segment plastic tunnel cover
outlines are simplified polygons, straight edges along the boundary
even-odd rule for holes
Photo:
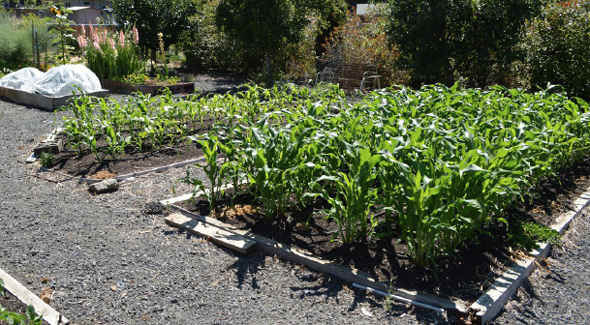
[[[8,74],[0,79],[0,86],[3,87],[8,88],[30,92],[23,88],[26,83],[32,80],[36,80],[44,74],[44,73],[35,68],[24,68],[17,71]]]
[[[71,95],[74,93],[77,94],[81,91],[85,93],[93,93],[101,90],[101,83],[97,76],[89,69],[82,65],[64,65],[55,67],[46,72],[38,81],[33,84],[32,88],[35,93],[50,97],[63,97]]]

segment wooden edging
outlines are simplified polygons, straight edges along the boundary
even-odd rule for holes
[[[329,274],[351,283],[356,283],[419,303],[441,308],[460,314],[465,314],[467,309],[463,306],[450,300],[417,291],[412,291],[393,287],[386,283],[378,282],[366,273],[352,268],[342,266],[336,263],[324,260],[310,254],[305,253],[281,243],[256,234],[249,231],[239,229],[215,219],[195,214],[180,207],[173,204],[170,207],[180,213],[191,218],[214,226],[237,235],[243,236],[256,242],[256,246],[259,250],[268,255],[278,255],[284,259],[304,265],[314,270]],[[178,198],[161,201],[163,203],[176,202],[183,201]]]
[[[50,97],[34,93],[31,93],[15,89],[4,87],[0,87],[0,97],[5,97],[20,105],[28,105],[50,110],[53,110],[66,104],[68,100],[74,97],[73,95],[61,97]],[[88,93],[89,96],[103,97],[108,94],[108,90],[102,89],[92,93]]]
[[[30,291],[20,283],[0,268],[0,278],[4,280],[4,288],[15,296],[22,302],[27,305],[31,305],[35,308],[35,312],[43,317],[44,320],[51,325],[62,325],[69,324],[69,320],[62,315]]]
[[[519,259],[515,261],[514,265],[502,274],[494,283],[475,303],[470,306],[471,310],[475,311],[479,323],[484,324],[494,319],[502,310],[507,302],[515,293],[525,279],[534,271],[537,266],[537,260],[547,256],[551,248],[551,244],[545,243],[539,243],[539,248],[529,252],[530,256]],[[574,203],[574,210],[559,217],[551,228],[563,234],[573,219],[579,215],[582,211],[590,202],[590,187]]]
[[[238,235],[215,226],[213,226],[202,221],[188,217],[182,214],[177,213],[168,216],[165,218],[165,222],[170,225],[190,232],[209,239],[214,242],[221,245],[244,254],[248,253],[256,246],[256,242],[243,236]]]

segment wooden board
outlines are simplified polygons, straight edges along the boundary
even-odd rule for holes
[[[520,259],[497,279],[491,287],[487,289],[484,293],[470,308],[475,311],[479,322],[484,324],[494,319],[502,310],[507,302],[516,292],[520,286],[537,267],[536,259],[544,258],[550,253],[551,245],[547,243],[538,243],[540,247],[529,252],[529,256]],[[574,202],[574,210],[567,213],[559,217],[551,228],[563,234],[573,219],[579,215],[583,209],[587,207],[590,202],[590,188]]]
[[[306,266],[312,269],[335,276],[345,281],[359,284],[396,295],[413,301],[453,311],[462,314],[466,313],[466,308],[460,304],[456,303],[451,300],[420,292],[401,289],[393,287],[386,283],[379,282],[375,280],[369,275],[361,271],[351,268],[342,266],[336,263],[324,260],[312,255],[267,238],[248,231],[239,229],[215,219],[194,214],[175,205],[171,205],[172,208],[178,211],[187,217],[193,219],[215,226],[227,231],[247,238],[256,242],[256,247],[264,253],[270,255],[277,255],[283,258]]]
[[[45,321],[51,325],[60,325],[69,324],[69,320],[67,319],[50,306],[47,304],[12,277],[1,269],[0,270],[0,276],[3,280],[5,289],[7,290],[15,296],[22,302],[27,305],[33,305],[37,314],[41,315]]]
[[[75,96],[53,97],[49,97],[34,93],[30,93],[19,90],[4,87],[0,87],[0,97],[5,97],[17,104],[37,107],[53,111],[54,110],[62,106],[67,104],[68,101]],[[90,96],[103,97],[108,94],[108,90],[101,90],[96,92],[87,94]]]
[[[170,225],[190,232],[206,238],[210,239],[214,242],[244,254],[249,252],[256,246],[256,242],[231,232],[227,231],[193,218],[188,217],[184,215],[176,213],[168,216],[165,218],[165,222]]]

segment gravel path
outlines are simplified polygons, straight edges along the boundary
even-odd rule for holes
[[[172,190],[175,180],[184,174],[184,169],[177,169],[138,178],[134,181],[123,184],[119,191],[98,196],[88,194],[86,186],[50,173],[37,173],[38,167],[24,163],[34,144],[53,128],[53,114],[9,103],[0,100],[0,267],[37,294],[48,285],[54,290],[51,305],[76,324],[261,324],[314,324],[318,323],[365,324],[388,323],[396,324],[445,323],[454,320],[425,310],[395,303],[391,305],[381,298],[352,288],[346,283],[270,256],[255,253],[243,256],[165,225],[161,215],[150,215],[140,212],[147,202],[174,196]],[[586,214],[576,225],[563,249],[556,251],[550,261],[551,277],[536,271],[528,291],[523,289],[496,323],[581,323],[588,318],[588,225]],[[45,284],[40,281],[45,276],[51,280]]]

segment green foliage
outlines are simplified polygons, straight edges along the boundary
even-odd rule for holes
[[[190,169],[187,169],[187,175],[180,181],[193,186],[193,197],[199,191],[203,191],[208,200],[210,211],[215,213],[218,204],[224,193],[223,187],[225,178],[224,170],[222,167],[222,163],[218,162],[219,154],[218,141],[217,141],[206,136],[204,137],[189,137],[193,140],[200,144],[203,150],[203,154],[206,160],[206,164],[202,166],[203,170],[207,176],[210,186],[206,187],[200,180],[192,178],[190,173]]]
[[[418,87],[424,84],[440,82],[449,85],[460,78],[467,84],[481,87],[498,83],[507,84],[511,83],[510,66],[520,57],[514,46],[519,42],[519,33],[526,20],[536,16],[544,0],[442,0],[390,0],[389,4],[390,10],[390,20],[389,39],[391,43],[398,46],[402,54],[400,62],[402,68],[410,69],[412,76],[412,86]]]
[[[26,28],[22,21],[9,15],[8,13],[0,12],[0,67],[16,70],[27,65],[31,57],[31,53],[30,28]]]
[[[122,30],[117,33],[110,32],[106,29],[94,28],[90,25],[90,31],[88,36],[80,35],[78,38],[78,43],[86,60],[86,64],[100,79],[123,80],[129,75],[138,74],[143,74],[145,68],[145,64],[141,59],[139,55],[139,50],[137,46],[138,38],[137,30],[133,28],[133,33],[124,34]]]
[[[51,18],[40,18],[39,16],[32,14],[23,17],[23,27],[28,30],[29,30],[32,35],[32,29],[36,27],[39,52],[40,56],[44,58],[46,65],[49,61],[50,54],[56,50],[55,45],[56,35],[50,32],[50,28],[52,27],[52,23]],[[31,40],[31,34],[28,39]]]
[[[571,1],[573,2],[555,3],[547,5],[542,15],[533,20],[526,29],[521,45],[527,54],[525,63],[529,70],[531,85],[543,87],[549,83],[562,85],[570,95],[582,97],[586,100],[590,99],[590,60],[587,59],[590,52],[590,26],[588,22],[590,18],[590,3],[586,1]]]
[[[218,5],[216,13],[216,24],[229,38],[235,41],[237,46],[261,55],[265,58],[267,70],[267,86],[273,85],[273,72],[272,61],[282,48],[288,44],[297,42],[300,38],[301,34],[306,22],[303,9],[298,6],[295,0],[224,0]]]
[[[9,311],[0,305],[0,321],[6,322],[7,324],[14,325],[41,325],[43,322],[42,316],[36,314],[34,307],[30,305],[26,308],[25,315],[22,315],[18,313]],[[0,296],[4,296],[4,281],[0,277]]]
[[[9,311],[4,308],[0,305],[0,321],[3,321],[11,325],[39,325],[43,324],[42,316],[37,315],[33,306],[29,305],[26,310],[25,315],[14,312]]]
[[[140,46],[147,48],[151,50],[151,59],[155,61],[156,57],[156,53],[159,46],[158,32],[163,34],[164,43],[168,46],[176,44],[182,34],[196,31],[197,26],[194,16],[198,13],[199,7],[199,2],[192,0],[117,0],[112,2],[113,8],[117,14],[117,20],[123,29],[128,30],[135,26],[141,35]]]
[[[55,162],[55,155],[51,153],[45,152],[40,155],[40,161],[42,166],[48,168],[53,166]]]
[[[254,54],[235,46],[235,41],[228,39],[217,27],[215,21],[215,13],[220,0],[213,0],[204,3],[202,9],[196,16],[196,20],[199,27],[197,33],[190,33],[186,32],[182,34],[180,45],[186,57],[185,66],[192,69],[206,70],[211,69],[230,71],[238,71],[248,73],[256,70],[259,65],[260,59]]]
[[[440,85],[424,87],[416,91],[404,88],[374,92],[354,103],[349,103],[339,88],[327,86],[310,89],[286,85],[266,89],[254,86],[234,95],[218,95],[207,98],[190,97],[184,100],[167,95],[134,98],[126,105],[81,96],[69,107],[73,114],[65,119],[64,128],[70,145],[76,148],[113,156],[129,148],[141,148],[144,140],[156,148],[192,139],[201,144],[207,163],[204,169],[210,183],[209,187],[187,175],[185,182],[193,186],[196,192],[205,189],[213,211],[223,194],[222,187],[229,183],[241,191],[249,191],[261,204],[267,218],[282,217],[290,207],[310,204],[319,196],[329,205],[322,213],[338,226],[337,239],[344,243],[393,235],[408,247],[408,254],[417,265],[427,267],[436,262],[437,257],[450,254],[485,231],[486,227],[505,220],[504,212],[517,199],[523,199],[540,180],[590,154],[590,137],[587,131],[590,121],[589,104],[580,99],[570,100],[555,87],[532,94],[496,86],[489,90],[461,89],[456,85],[450,88]],[[214,125],[206,135],[194,136],[194,130],[199,129],[206,119]],[[96,148],[97,137],[107,138],[108,148]],[[532,233],[543,233],[526,225]]]
[[[557,231],[548,227],[532,222],[517,221],[510,225],[508,231],[508,240],[515,246],[526,251],[529,251],[539,247],[538,242],[549,243],[553,245],[561,245],[561,236]]]

